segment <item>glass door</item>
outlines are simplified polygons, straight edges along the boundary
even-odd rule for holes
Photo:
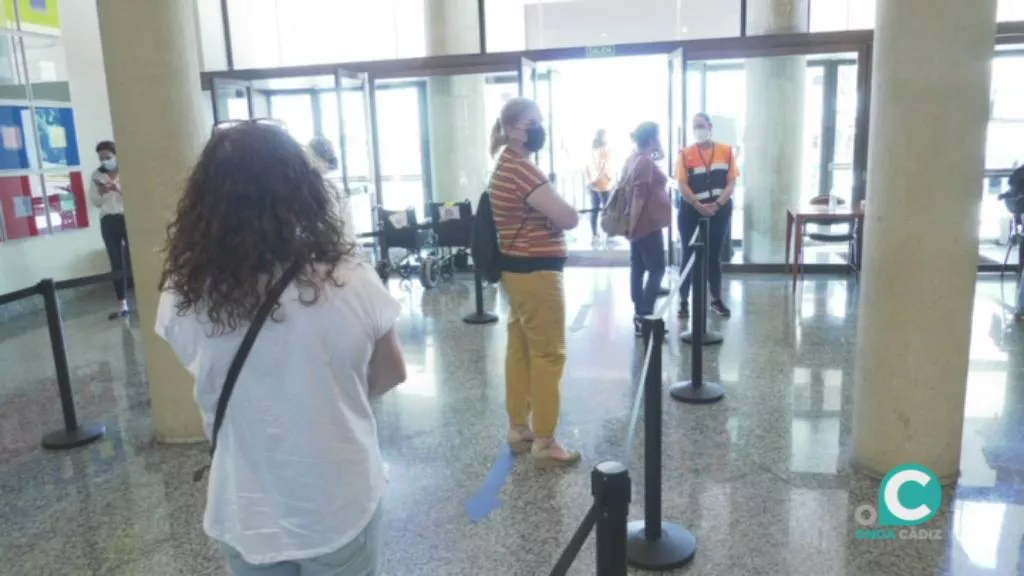
[[[376,147],[371,110],[373,106],[372,87],[365,74],[358,74],[342,69],[336,71],[335,80],[339,160],[341,187],[344,193],[344,207],[354,235],[358,235],[376,231],[374,208],[379,202],[379,174],[376,158]]]
[[[681,195],[677,188],[675,173],[680,168],[676,165],[681,151],[685,148],[686,134],[686,120],[688,113],[686,102],[686,63],[683,48],[680,48],[669,54],[668,61],[668,133],[665,138],[666,144],[665,153],[666,157],[663,161],[663,168],[667,168],[666,174],[669,175],[673,208],[677,200],[681,202]],[[674,214],[667,229],[668,261],[670,266],[676,264],[676,249],[674,236],[680,236],[681,241],[688,241],[688,238],[683,239],[680,231],[674,230],[677,220]]]
[[[536,65],[533,61],[521,56],[518,76],[519,96],[536,100],[537,98],[537,82]]]
[[[230,120],[244,120],[256,117],[254,107],[251,84],[247,82],[231,79],[213,78],[211,94],[213,101],[214,124]]]

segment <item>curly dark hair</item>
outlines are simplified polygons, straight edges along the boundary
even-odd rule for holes
[[[229,333],[251,320],[277,276],[297,260],[303,265],[295,282],[303,289],[303,304],[312,305],[320,297],[320,287],[329,281],[337,285],[334,274],[337,266],[355,253],[355,245],[345,238],[343,223],[333,201],[337,193],[314,166],[303,147],[279,126],[250,122],[215,132],[205,147],[187,183],[173,219],[168,226],[160,288],[176,293],[178,315],[201,310],[212,324],[213,335]]]

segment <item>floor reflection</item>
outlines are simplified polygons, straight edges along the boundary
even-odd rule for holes
[[[1024,333],[1011,319],[1013,288],[995,281],[979,281],[973,323],[960,483],[945,494],[946,505],[928,527],[945,531],[942,541],[857,541],[853,509],[878,502],[878,484],[852,473],[849,466],[858,291],[856,276],[806,277],[794,295],[789,277],[734,275],[725,283],[734,318],[710,321],[726,342],[704,352],[705,376],[726,386],[727,400],[711,406],[685,406],[666,400],[664,408],[664,516],[697,533],[701,548],[687,575],[1024,574]],[[463,505],[479,489],[501,448],[505,422],[503,380],[505,325],[469,326],[460,320],[474,306],[470,281],[461,278],[425,293],[417,284],[392,282],[390,290],[406,307],[399,328],[409,364],[409,382],[377,405],[381,439],[391,478],[386,515],[386,575],[530,575],[547,573],[591,501],[588,467],[604,459],[622,459],[640,355],[630,324],[632,314],[626,270],[571,269],[566,276],[569,361],[563,387],[562,437],[585,452],[588,466],[564,474],[539,473],[525,460],[518,462],[501,494],[502,506],[483,522],[470,523]],[[226,574],[217,552],[202,533],[203,486],[190,483],[190,472],[205,460],[204,446],[162,446],[154,443],[139,327],[106,321],[106,299],[88,299],[68,305],[65,324],[80,418],[105,422],[110,432],[103,442],[69,453],[42,453],[37,446],[42,433],[61,425],[54,386],[45,330],[30,319],[0,326],[0,506],[0,574],[116,574],[135,575]],[[678,343],[677,334],[689,327],[672,320],[663,363],[669,383],[690,378],[691,349]],[[642,432],[628,458],[634,479],[633,518],[643,515]],[[501,289],[486,288],[484,305],[505,318]],[[579,556],[574,574],[594,573],[592,541]]]

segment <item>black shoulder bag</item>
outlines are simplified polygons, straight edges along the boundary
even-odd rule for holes
[[[223,423],[226,413],[227,407],[237,379],[256,338],[267,319],[271,314],[288,285],[295,279],[301,269],[301,264],[296,262],[291,265],[273,285],[252,320],[237,350],[227,373],[218,400],[211,439],[210,454],[211,463],[204,466],[195,472],[193,478],[194,483],[201,481],[211,466],[213,457],[216,450],[218,435]]]

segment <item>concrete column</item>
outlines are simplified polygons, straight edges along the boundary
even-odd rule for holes
[[[153,331],[158,298],[157,285],[163,261],[158,251],[164,245],[166,227],[187,176],[206,138],[200,88],[195,17],[191,1],[98,0],[98,15],[114,131],[121,168],[138,303],[157,440],[164,442],[190,442],[204,439],[200,416],[193,398],[193,381],[169,348]]]
[[[928,466],[946,483],[957,479],[959,468],[977,260],[980,195],[989,107],[990,64],[994,51],[996,0],[879,0],[875,27],[865,234],[854,395],[853,463],[868,474],[881,476],[897,465],[914,462]]]
[[[741,153],[744,165],[744,234],[743,241],[744,261],[750,263],[783,263],[784,257],[787,206],[799,202],[801,196],[804,149],[804,107],[806,59],[800,56],[749,58],[746,62],[747,86],[746,126]],[[810,0],[760,0],[748,4],[748,35],[762,35],[807,32]]]
[[[435,201],[460,201],[468,198],[475,201],[486,186],[490,163],[488,158],[489,130],[495,119],[485,118],[483,74],[453,76],[436,76],[428,79],[428,98],[432,184]],[[480,52],[478,15],[476,0],[426,0],[428,55],[465,54]]]

